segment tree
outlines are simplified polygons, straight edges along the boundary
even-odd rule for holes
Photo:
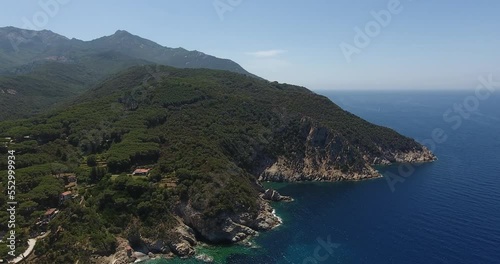
[[[96,157],[95,155],[89,155],[87,158],[87,164],[89,167],[93,167],[97,166],[97,162]]]
[[[106,173],[106,169],[103,167],[102,167],[95,166],[91,168],[90,176],[89,181],[90,179],[90,183],[96,183],[100,181]]]

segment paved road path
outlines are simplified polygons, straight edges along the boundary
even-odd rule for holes
[[[24,256],[28,256],[32,251],[33,250],[37,240],[35,239],[29,239],[28,241],[28,245],[29,245],[25,252],[21,254],[17,257],[9,262],[10,263],[17,263],[21,261],[26,257]]]
[[[41,236],[37,237],[33,239],[29,239],[28,242],[28,247],[25,251],[25,252],[21,254],[17,257],[9,262],[10,263],[17,263],[21,261],[26,257],[30,255],[34,248],[38,239],[41,239],[47,236],[50,232],[50,231],[45,234]]]

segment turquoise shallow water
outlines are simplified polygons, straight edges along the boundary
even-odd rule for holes
[[[396,184],[392,192],[385,178],[355,183],[319,183],[273,184],[281,193],[295,197],[296,202],[274,204],[278,214],[283,218],[285,224],[275,231],[264,233],[254,240],[261,248],[227,247],[213,247],[201,251],[216,257],[216,263],[379,263],[500,263],[500,106],[500,94],[480,102],[478,111],[471,114],[468,119],[462,118],[462,123],[456,130],[452,128],[453,123],[443,120],[443,114],[456,103],[463,103],[473,92],[452,93],[448,92],[364,93],[344,93],[325,94],[335,102],[347,110],[371,122],[393,128],[399,132],[422,141],[430,138],[434,129],[441,128],[448,136],[445,142],[432,146],[440,160],[415,167],[415,171],[402,182]],[[381,168],[384,175],[399,174],[397,166]],[[148,263],[197,263],[193,261],[166,260]]]

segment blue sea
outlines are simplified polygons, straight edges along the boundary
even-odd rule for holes
[[[343,108],[375,124],[386,126],[426,144],[438,157],[438,161],[417,166],[392,166],[379,169],[387,177],[362,182],[267,184],[296,199],[291,203],[278,203],[272,204],[284,221],[284,225],[273,231],[264,233],[255,239],[256,248],[234,247],[210,247],[199,250],[215,257],[217,263],[259,264],[264,263],[343,263],[454,263],[500,263],[500,90],[487,98],[478,98],[472,91],[456,92],[321,92]],[[161,260],[148,263],[197,263],[192,260]],[[468,105],[461,112],[453,109],[464,104]]]

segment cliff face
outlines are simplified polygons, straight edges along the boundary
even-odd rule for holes
[[[266,146],[254,146],[254,166],[250,171],[258,180],[255,184],[255,188],[261,193],[258,199],[259,208],[257,214],[244,213],[236,214],[227,213],[213,217],[206,217],[189,203],[182,203],[177,206],[177,213],[185,224],[191,227],[205,240],[218,243],[232,243],[244,241],[249,237],[257,235],[259,231],[269,230],[279,225],[281,221],[273,212],[266,200],[277,201],[293,201],[290,197],[282,196],[274,190],[264,190],[260,182],[265,181],[285,182],[308,181],[356,181],[380,177],[380,173],[373,167],[377,165],[389,165],[393,163],[417,163],[434,161],[435,157],[428,149],[413,141],[403,147],[397,147],[378,145],[374,139],[374,151],[359,143],[350,141],[342,135],[329,128],[311,120],[305,116],[297,124],[292,122],[276,130],[274,135],[269,139],[270,143]]]
[[[436,156],[429,150],[425,146],[420,149],[416,149],[404,152],[400,151],[390,152],[384,152],[381,157],[371,157],[367,156],[366,159],[368,161],[372,160],[370,164],[377,165],[389,165],[393,163],[417,163],[430,162],[436,160]]]
[[[177,212],[182,218],[184,223],[192,227],[203,239],[217,243],[234,243],[241,242],[250,237],[257,235],[259,231],[269,230],[281,224],[281,220],[275,215],[270,205],[263,199],[259,197],[257,214],[243,213],[227,213],[219,215],[215,217],[206,217],[201,213],[196,210],[189,204],[180,204],[177,208]]]
[[[276,181],[281,182],[286,181],[290,182],[299,181],[341,181],[345,180],[354,181],[380,177],[380,173],[375,169],[373,165],[389,165],[393,163],[417,163],[434,161],[436,157],[426,148],[418,144],[406,149],[386,148],[376,145],[377,151],[368,151],[355,142],[350,142],[344,137],[335,133],[332,129],[315,124],[306,118],[302,118],[300,127],[293,144],[288,149],[289,153],[271,158],[267,158],[261,162],[261,171],[257,172],[260,181]],[[290,142],[283,142],[284,146]]]

